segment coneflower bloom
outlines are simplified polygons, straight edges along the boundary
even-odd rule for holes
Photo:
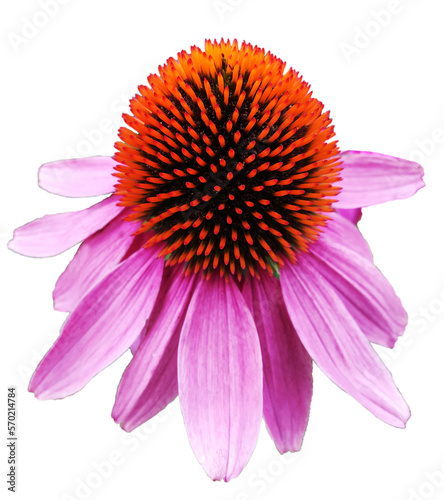
[[[71,197],[110,194],[106,199],[83,211],[45,216],[16,230],[9,247],[18,253],[36,257],[54,256],[82,241],[80,247],[54,287],[54,308],[70,313],[57,341],[41,362],[31,380],[30,389],[40,399],[59,399],[77,392],[100,371],[131,347],[133,355],[118,388],[113,417],[127,432],[146,422],[178,396],[188,436],[196,457],[211,478],[228,480],[241,473],[255,447],[262,417],[280,453],[299,450],[308,421],[312,392],[312,361],[332,380],[380,419],[396,427],[404,427],[411,412],[370,343],[391,347],[406,327],[407,315],[390,284],[373,264],[371,252],[355,224],[362,207],[411,196],[422,186],[423,169],[416,163],[375,153],[338,150],[330,117],[300,75],[270,53],[249,44],[206,42],[204,51],[196,47],[168,60],[131,101],[131,115],[125,115],[113,158],[101,157],[58,161],[41,166],[38,184],[49,192]]]

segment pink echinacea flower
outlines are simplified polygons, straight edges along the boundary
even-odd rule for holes
[[[363,207],[411,196],[423,186],[423,169],[414,162],[375,153],[338,150],[330,117],[300,75],[270,53],[249,44],[222,42],[206,42],[204,51],[195,47],[168,60],[131,101],[131,115],[123,115],[128,128],[121,128],[114,158],[100,157],[59,161],[43,165],[39,171],[39,186],[52,193],[70,197],[110,195],[86,210],[45,216],[16,230],[8,248],[27,256],[50,257],[82,242],[71,262],[59,278],[54,289],[54,308],[70,313],[57,341],[40,363],[31,380],[30,389],[40,400],[63,398],[80,390],[90,379],[130,348],[134,354],[120,381],[112,416],[128,432],[150,419],[178,396],[185,424],[196,457],[211,478],[228,480],[241,473],[255,447],[262,417],[280,453],[299,450],[307,425],[312,394],[312,361],[340,387],[381,420],[397,427],[404,427],[411,412],[371,343],[392,347],[405,328],[408,317],[390,284],[373,263],[371,252],[356,225]]]

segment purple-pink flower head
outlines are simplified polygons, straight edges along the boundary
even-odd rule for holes
[[[408,317],[390,284],[373,264],[371,252],[356,225],[363,207],[411,196],[422,186],[423,169],[416,163],[375,153],[338,150],[330,117],[300,76],[275,56],[247,43],[206,41],[204,50],[195,47],[168,60],[131,101],[131,115],[123,115],[128,128],[121,128],[115,156],[58,161],[41,166],[38,184],[47,191],[67,196],[111,195],[86,210],[46,216],[17,229],[8,247],[22,254],[37,257],[53,256],[81,242],[75,256],[54,286],[54,308],[70,313],[57,341],[41,362],[31,380],[30,389],[40,399],[59,399],[79,391],[90,379],[130,348],[133,356],[120,381],[112,416],[128,432],[150,419],[178,396],[188,436],[197,459],[211,478],[229,480],[241,472],[255,448],[262,417],[280,453],[300,450],[308,421],[312,392],[312,361],[332,380],[380,419],[396,427],[404,427],[411,412],[371,344],[392,347],[405,328]]]

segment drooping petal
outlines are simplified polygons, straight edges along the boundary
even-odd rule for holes
[[[338,213],[345,218],[351,222],[356,225],[361,219],[362,217],[362,209],[360,208],[356,208],[352,209],[338,209]]]
[[[164,280],[152,315],[148,323],[145,334],[132,360],[126,369],[120,382],[112,415],[115,421],[121,424],[124,430],[131,431],[154,416],[178,396],[177,369],[177,355],[180,333],[187,307],[190,301],[195,282],[195,275],[184,278],[181,267],[175,266],[172,271],[171,276]]]
[[[337,198],[337,203],[333,206],[337,209],[347,209],[364,207],[398,199],[408,198],[425,185],[422,179],[424,173],[423,169],[418,163],[399,158],[376,153],[357,151],[345,151],[341,155],[343,169],[341,173],[342,180],[340,184],[342,189]]]
[[[390,373],[384,365],[330,283],[317,270],[317,261],[308,254],[300,255],[297,265],[286,264],[281,271],[281,284],[284,298],[290,318],[302,342],[310,355],[324,373],[341,388],[347,392],[380,419],[396,427],[404,427],[410,415],[409,409],[394,383]]]
[[[94,157],[64,160],[47,163],[41,166],[38,173],[38,178],[39,186],[48,192],[61,195],[68,197],[84,197],[101,195],[114,192],[114,186],[117,182],[116,178],[112,176],[116,162],[110,157],[105,157],[98,156]]]
[[[214,275],[207,281],[202,281],[198,284],[187,312],[179,343],[178,362],[179,398],[190,443],[199,462],[210,477],[217,480],[223,479],[227,481],[239,474],[248,461],[256,444],[262,413],[262,366],[259,340],[253,319],[237,286],[233,281]]]
[[[137,230],[139,224],[122,220],[127,211],[123,211],[105,227],[88,237],[80,246],[75,255],[65,270],[60,276],[55,286],[53,294],[55,310],[70,312],[90,290],[117,266],[132,244],[133,240],[132,234]]]
[[[8,244],[8,248],[20,254],[32,257],[51,257],[63,252],[102,228],[122,211],[122,207],[117,206],[118,198],[111,196],[84,210],[64,213],[47,215],[24,225],[15,230],[13,238]]]
[[[393,288],[389,282],[371,261],[358,253],[338,237],[338,231],[334,231],[335,221],[331,222],[324,232],[329,235],[328,239],[322,238],[310,248],[310,252],[316,259],[317,270],[326,278],[362,330],[370,341],[392,348],[399,336],[403,334],[407,323],[407,314]],[[355,232],[359,233],[356,227]]]
[[[373,256],[369,246],[357,227],[351,222],[340,214],[332,212],[328,216],[331,220],[328,225],[327,229],[323,228],[320,238],[320,240],[327,242],[339,242],[355,251],[367,259],[373,262]]]
[[[264,393],[263,410],[266,425],[280,453],[284,453],[288,451],[298,451],[301,447],[308,420],[313,389],[312,364],[311,358],[300,341],[286,310],[278,280],[263,272],[261,279],[247,280],[242,291],[247,304],[252,312],[260,341],[263,364]]]
[[[85,296],[68,318],[57,341],[38,366],[31,380],[30,389],[40,399],[51,399],[62,398],[78,391],[96,374],[126,351],[142,329],[153,308],[160,286],[164,262],[156,257],[157,252],[153,249],[142,248],[121,264]]]

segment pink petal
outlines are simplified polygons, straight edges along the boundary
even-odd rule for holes
[[[104,157],[99,156],[95,157],[64,160],[47,163],[41,166],[38,173],[39,186],[48,192],[70,197],[84,197],[100,195],[111,193],[115,191],[114,186],[117,182],[116,178],[112,175],[116,162],[110,157]]]
[[[74,257],[57,281],[53,294],[55,309],[61,311],[71,311],[89,291],[118,265],[129,249],[134,239],[132,235],[137,229],[140,224],[122,220],[128,211],[123,211],[105,227],[91,235],[81,244]]]
[[[362,209],[360,208],[356,208],[352,209],[338,209],[338,213],[345,218],[351,222],[356,225],[361,219],[362,217]]]
[[[174,266],[171,276],[164,280],[152,315],[148,323],[145,334],[137,351],[124,373],[119,386],[112,415],[116,422],[120,422],[124,430],[131,431],[154,416],[178,396],[177,369],[177,352],[180,333],[187,308],[193,292],[195,281],[195,274],[188,278],[183,276],[182,269],[178,266]]]
[[[157,250],[142,248],[126,260],[88,293],[68,318],[57,341],[41,362],[33,376],[30,385],[30,391],[35,393],[39,399],[51,399],[62,398],[78,391],[95,375],[125,352],[140,332],[151,313],[159,290],[162,277],[163,261],[156,258]]]
[[[329,283],[369,340],[387,347],[393,347],[397,339],[404,331],[407,324],[407,314],[395,292],[388,281],[369,259],[361,255],[348,246],[346,242],[340,239],[334,229],[335,221],[331,221],[325,232],[330,237],[326,242],[325,238],[312,245],[310,249],[311,254],[317,259],[316,265],[318,270]],[[359,234],[358,228],[353,229]]]
[[[396,427],[404,427],[410,415],[409,409],[394,383],[390,373],[379,358],[330,283],[318,271],[318,262],[308,254],[301,254],[297,265],[286,264],[281,271],[281,285],[288,312],[302,342],[312,358],[330,379],[347,392],[380,419]]]
[[[342,190],[337,197],[338,201],[333,206],[337,209],[347,209],[364,207],[393,200],[406,198],[411,196],[424,186],[422,178],[424,173],[423,169],[418,163],[382,154],[357,151],[345,151],[341,155],[343,169],[341,173],[342,180],[341,184]]]
[[[254,279],[247,280],[242,292],[247,303],[252,313],[260,339],[264,376],[263,412],[267,427],[280,453],[284,453],[288,451],[298,451],[301,447],[308,420],[313,389],[312,366],[312,361],[299,339],[286,310],[278,280],[263,273],[260,280]]]
[[[122,211],[122,207],[117,207],[118,197],[111,196],[84,210],[64,213],[47,215],[31,222],[15,230],[13,238],[8,244],[8,248],[20,254],[32,257],[50,257],[63,252],[102,228]]]
[[[373,261],[373,257],[370,249],[366,241],[355,224],[351,222],[338,213],[333,212],[327,215],[331,220],[328,225],[327,229],[323,229],[319,239],[327,243],[330,242],[341,242],[370,261]]]
[[[232,280],[213,275],[209,281],[201,281],[198,285],[187,312],[180,339],[178,357],[179,397],[190,443],[198,460],[208,475],[215,480],[223,479],[227,481],[240,473],[248,461],[256,444],[262,415],[262,367],[259,340],[253,319],[237,286]]]

